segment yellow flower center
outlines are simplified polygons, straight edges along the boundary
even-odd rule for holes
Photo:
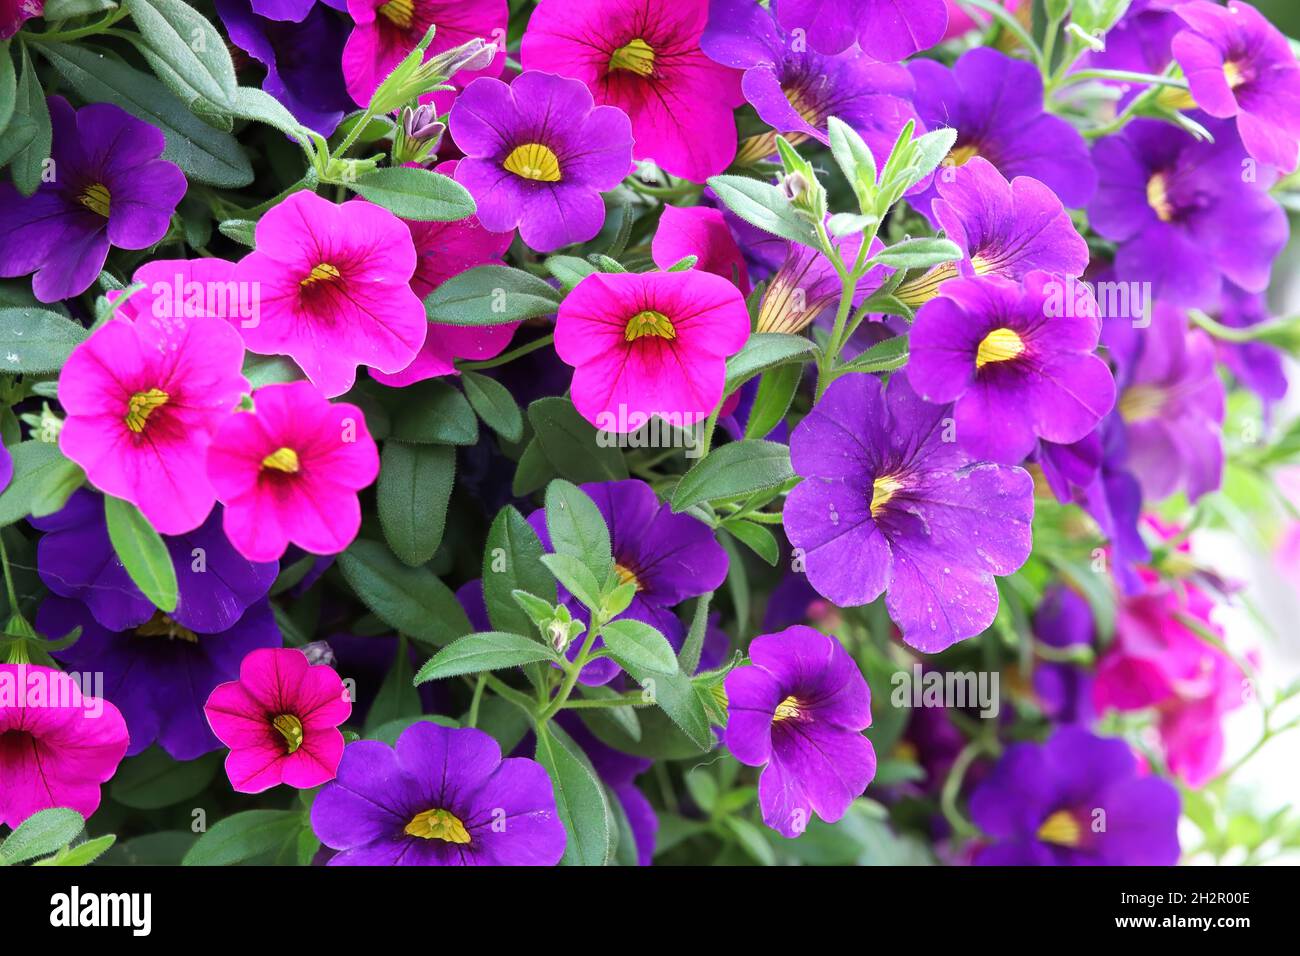
[[[1225,80],[1230,88],[1235,90],[1246,82],[1246,77],[1237,62],[1233,61],[1226,61],[1223,67],[1223,73]]]
[[[425,839],[440,839],[446,842],[457,844],[467,844],[471,842],[471,837],[461,820],[449,811],[441,809],[420,812],[406,825],[404,832],[408,835]]]
[[[621,564],[616,563],[614,567],[614,572],[618,580],[620,585],[631,583],[636,586],[637,591],[642,590],[642,586],[634,572]]]
[[[1171,221],[1174,217],[1175,212],[1168,195],[1168,181],[1165,173],[1156,173],[1149,179],[1146,190],[1146,196],[1148,204],[1156,213],[1159,219],[1166,222]]]
[[[625,339],[630,342],[645,336],[656,336],[670,341],[676,339],[676,331],[670,319],[663,313],[652,310],[645,310],[636,314],[628,321],[625,332]]]
[[[378,12],[395,25],[402,29],[409,29],[413,21],[414,5],[413,0],[390,0],[378,7]]]
[[[325,283],[337,281],[341,278],[341,272],[337,267],[329,263],[322,262],[313,267],[308,276],[300,281],[300,287],[308,288],[319,283]]]
[[[1157,417],[1162,411],[1166,397],[1166,391],[1158,386],[1148,385],[1136,385],[1128,388],[1122,393],[1118,402],[1118,409],[1123,420],[1130,423],[1144,421]]]
[[[136,433],[142,433],[151,413],[166,404],[169,399],[168,393],[158,388],[152,388],[145,391],[138,392],[132,395],[128,402],[128,410],[124,420],[129,430]]]
[[[987,364],[1013,360],[1025,352],[1025,344],[1019,335],[1013,330],[1003,327],[989,332],[980,343],[976,355],[976,368],[981,368]]]
[[[288,754],[292,755],[301,747],[304,737],[301,720],[294,714],[280,714],[272,718],[271,724],[284,740],[286,744]]]
[[[528,143],[514,148],[504,161],[502,166],[509,172],[524,179],[543,182],[557,182],[561,180],[561,173],[558,158],[551,149],[541,143]]]
[[[778,704],[773,715],[773,722],[775,723],[783,720],[792,719],[797,719],[801,716],[800,703],[793,695],[787,697]]]
[[[655,53],[646,41],[640,38],[636,38],[616,50],[610,55],[609,66],[610,71],[623,70],[629,71],[643,77],[651,76],[654,72],[655,66]]]
[[[947,162],[949,165],[959,167],[964,165],[971,159],[979,155],[979,149],[977,144],[973,143],[969,143],[964,145],[955,147],[948,153]]]
[[[90,210],[104,218],[108,218],[110,213],[111,198],[109,190],[103,185],[99,183],[94,183],[85,187],[77,197],[77,201]]]
[[[810,125],[815,126],[821,125],[822,117],[815,101],[806,95],[805,91],[796,87],[791,89],[783,88],[782,91],[793,109]]]
[[[876,517],[885,506],[904,486],[902,482],[894,476],[887,475],[876,478],[873,482],[870,510],[872,516]]]
[[[1041,841],[1067,847],[1079,847],[1083,832],[1078,820],[1069,810],[1059,810],[1050,815],[1043,823],[1037,831],[1037,837]]]
[[[168,615],[160,611],[155,611],[154,615],[147,621],[138,626],[135,631],[138,636],[149,637],[164,637],[170,640],[179,640],[194,644],[198,644],[198,636],[191,630],[179,624]]]
[[[282,447],[263,458],[261,465],[262,469],[270,469],[289,474],[296,474],[300,469],[300,463],[298,455],[294,449],[287,447]]]

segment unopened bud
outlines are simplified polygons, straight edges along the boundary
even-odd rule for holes
[[[306,656],[310,665],[317,665],[334,666],[336,658],[331,646],[326,640],[311,642],[302,646],[301,650]]]
[[[808,191],[809,183],[802,173],[796,171],[783,176],[779,183],[779,187],[786,198],[792,202],[798,202]]]

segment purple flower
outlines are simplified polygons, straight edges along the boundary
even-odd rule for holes
[[[780,632],[756,637],[749,647],[750,664],[733,669],[724,680],[728,702],[727,747],[741,764],[764,767],[759,780],[759,801],[764,823],[786,837],[797,837],[805,830],[812,812],[829,823],[841,819],[854,799],[861,794],[876,773],[876,758],[871,743],[860,733],[871,724],[870,691],[857,665],[836,639],[805,626],[794,626]]]
[[[1261,185],[1247,180],[1243,149],[1227,124],[1209,119],[1205,123],[1217,141],[1201,142],[1174,126],[1154,120],[1134,120],[1120,133],[1103,139],[1094,146],[1093,157],[1099,176],[1099,189],[1087,212],[1097,233],[1118,243],[1114,270],[1122,282],[1151,282],[1153,297],[1181,305],[1209,307],[1218,301],[1224,277],[1253,293],[1268,285],[1271,264],[1289,237],[1286,216]]]
[[[163,133],[112,104],[96,103],[75,111],[61,96],[47,99],[53,130],[52,161],[56,175],[29,197],[22,197],[11,183],[0,184],[0,277],[15,277],[33,273],[33,293],[42,302],[54,302],[80,294],[91,285],[104,266],[110,244],[125,249],[145,249],[165,235],[173,212],[186,190],[186,179],[177,165],[158,158],[165,147]]]
[[[1055,192],[1068,208],[1084,207],[1096,188],[1096,177],[1082,136],[1069,123],[1044,111],[1042,82],[1038,70],[1030,63],[1013,59],[990,48],[976,48],[962,55],[951,70],[926,59],[908,64],[916,85],[914,102],[917,113],[929,130],[950,126],[957,131],[957,140],[945,163],[959,167],[975,156],[983,156],[1007,178],[1026,176],[1039,180]],[[932,186],[913,199],[913,205],[927,216],[935,191]]]
[[[101,626],[119,632],[140,626],[154,616],[155,608],[128,576],[109,539],[102,496],[80,488],[60,511],[47,517],[30,519],[32,525],[45,533],[37,545],[37,564],[41,579],[54,594],[83,601]],[[221,529],[221,509],[218,505],[200,527],[182,535],[164,536],[178,579],[179,602],[170,617],[183,627],[204,633],[217,633],[231,628],[249,607],[266,596],[278,573],[278,562],[249,562],[233,548]]]
[[[457,147],[467,155],[456,167],[455,176],[475,197],[479,220],[488,231],[505,232],[518,226],[524,242],[541,253],[595,237],[604,221],[604,205],[599,193],[617,186],[632,168],[632,124],[620,108],[594,105],[591,93],[581,81],[531,70],[516,77],[511,86],[486,76],[473,81],[458,98],[450,114],[450,130]]]
[[[302,22],[316,7],[316,0],[250,0],[252,12],[258,16],[277,21]],[[337,10],[346,11],[347,7],[346,0],[321,0]]]
[[[811,45],[820,52],[831,54],[839,53],[858,43],[870,58],[881,61],[898,61],[939,43],[947,27],[947,11],[944,0],[908,0],[904,4],[894,0],[782,0],[777,9],[777,19],[786,31],[804,30]]]
[[[1093,718],[1091,674],[1081,665],[1048,661],[1036,663],[1033,673],[1033,689],[1045,714],[1051,722],[1089,725]],[[1090,645],[1093,639],[1094,619],[1088,602],[1075,591],[1058,583],[1049,587],[1034,615],[1033,628],[1035,636],[1045,645],[1059,649]]]
[[[473,728],[449,728],[430,722],[417,722],[402,733],[393,749],[380,741],[360,741],[347,745],[335,779],[324,786],[312,805],[312,829],[325,845],[339,851],[329,865],[555,865],[563,856],[567,835],[557,814],[551,782],[542,765],[527,758],[502,758],[499,746],[488,734]]]
[[[873,375],[849,374],[835,381],[791,435],[791,457],[794,470],[805,479],[790,493],[783,513],[790,544],[801,551],[808,578],[819,593],[840,607],[868,604],[886,591],[886,607],[908,645],[931,654],[984,630],[995,617],[999,598],[993,576],[1011,574],[1027,559],[1031,545],[1030,522],[1033,511],[1033,481],[1024,469],[974,460],[952,440],[949,408],[924,402],[899,371],[885,388]]]
[[[1095,303],[1087,289],[1037,270],[1026,275],[1023,285],[999,276],[954,279],[944,284],[942,294],[919,309],[911,332],[908,375],[914,389],[929,402],[954,402],[957,443],[974,457],[1015,465],[1032,452],[1039,438],[1056,443],[1076,442],[1092,431],[1115,402],[1115,386],[1108,366],[1094,354],[1100,332]],[[1084,290],[1082,297],[1063,292],[1066,288]]]
[[[1185,315],[1172,307],[1158,302],[1150,326],[1137,336],[1137,354],[1122,363],[1116,378],[1120,389],[1116,407],[1127,428],[1129,465],[1139,480],[1144,498],[1157,502],[1182,488],[1192,501],[1220,486],[1223,468],[1222,424],[1225,412],[1225,389],[1215,369],[1215,348],[1209,337],[1199,330],[1189,332]]]
[[[717,542],[710,527],[689,514],[674,514],[668,504],[660,502],[651,486],[635,479],[582,485],[582,490],[592,498],[609,528],[616,574],[624,581],[636,582],[637,590],[630,606],[619,616],[638,620],[657,628],[674,644],[679,646],[685,633],[681,623],[671,609],[683,601],[717,589],[726,578],[728,563],[726,552]],[[609,658],[601,658],[583,667],[581,682],[592,685],[608,683],[621,669]],[[552,550],[544,510],[538,509],[527,518],[547,551]],[[576,615],[586,622],[586,614],[571,597],[564,597]],[[570,657],[576,656],[581,639],[569,646]]]
[[[0,0],[0,40],[6,39],[14,35],[28,19],[43,15],[44,0]]]
[[[282,640],[269,603],[264,600],[250,607],[232,627],[218,633],[197,633],[159,610],[140,626],[115,632],[102,626],[81,602],[51,595],[39,607],[36,624],[40,633],[63,636],[79,626],[83,633],[72,646],[53,655],[71,671],[104,673],[104,698],[115,704],[125,718],[130,736],[129,756],[140,753],[155,741],[176,760],[191,760],[220,746],[205,717],[202,707],[217,684],[237,679],[242,658],[255,649],[281,646]]]
[[[941,168],[934,184],[939,196],[931,202],[932,215],[947,237],[963,249],[961,262],[943,264],[899,288],[896,295],[911,306],[919,306],[933,297],[946,280],[957,275],[998,275],[1017,280],[1036,269],[1070,277],[1080,277],[1088,266],[1089,250],[1056,194],[1036,179],[1022,176],[1009,183],[988,160],[975,156],[961,166]]]
[[[796,43],[774,20],[769,11],[748,0],[711,0],[708,25],[700,46],[714,62],[743,70],[742,91],[764,122],[796,143],[809,136],[828,144],[827,119],[833,115],[858,131],[868,143],[879,162],[883,163],[904,125],[915,116],[910,102],[914,82],[902,66],[873,62],[856,51],[828,56]],[[757,159],[775,153],[775,138],[758,136]]]
[[[1253,6],[1233,0],[1227,8],[1202,0],[1180,6],[1176,12],[1191,29],[1176,34],[1172,42],[1173,55],[1183,70],[1196,105],[1215,118],[1235,118],[1237,131],[1251,157],[1285,172],[1295,170],[1300,149],[1300,67],[1286,37]]]
[[[344,19],[314,4],[314,0],[261,0],[250,4],[250,0],[216,0],[216,10],[227,29],[232,42],[266,67],[262,89],[282,103],[299,122],[326,136],[334,131],[344,114],[355,108],[345,86],[341,64],[342,53],[349,29]],[[293,6],[302,7],[302,16],[280,15],[297,13]]]
[[[1125,741],[1097,737],[1078,727],[1062,727],[1045,743],[1011,744],[985,780],[973,792],[970,802],[971,818],[994,842],[980,851],[975,862],[982,865],[1175,865],[1180,855],[1177,828],[1181,804],[1177,790],[1164,779],[1139,776],[1135,758]]]
[[[1278,401],[1286,395],[1288,385],[1281,354],[1272,346],[1262,342],[1232,343],[1217,340],[1218,356],[1241,384],[1253,391],[1267,404]],[[1218,316],[1221,323],[1232,328],[1246,329],[1273,320],[1265,294],[1245,292],[1229,282],[1223,288],[1223,307]]]

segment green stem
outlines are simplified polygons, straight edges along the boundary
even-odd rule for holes
[[[65,42],[103,33],[116,23],[127,16],[130,12],[123,4],[100,20],[82,27],[66,30],[49,31],[42,33],[24,31],[22,35],[24,39],[38,43],[53,42]]]
[[[6,547],[0,535],[0,563],[3,567],[3,573],[7,595],[9,603],[11,616],[20,616],[20,609]]]
[[[563,709],[603,709],[628,706],[637,707],[652,706],[653,702],[644,700],[640,694],[626,694],[617,698],[603,699],[594,699],[584,698],[567,700],[563,705]]]
[[[1130,71],[1107,69],[1086,69],[1073,72],[1061,85],[1066,87],[1093,80],[1110,80],[1155,86],[1165,86],[1188,90],[1188,83],[1183,79],[1167,76]]]
[[[537,723],[539,727],[545,724],[563,708],[577,681],[582,669],[588,661],[595,640],[601,628],[593,622],[593,627],[588,631],[578,656],[567,669],[563,680],[553,700],[537,717]]]
[[[549,334],[489,360],[463,363],[458,366],[461,370],[481,370],[501,366],[530,353],[546,347],[552,344],[554,340],[554,334]]]
[[[962,815],[957,806],[957,801],[964,778],[972,763],[984,750],[983,744],[979,741],[971,741],[957,756],[944,783],[941,793],[940,803],[943,814],[953,828],[954,834],[963,839],[968,839],[979,835],[978,829]]]
[[[466,720],[467,727],[476,727],[478,718],[480,705],[487,682],[487,673],[480,673],[477,678],[468,714]]]

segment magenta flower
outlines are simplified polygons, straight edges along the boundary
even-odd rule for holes
[[[538,251],[546,252],[595,237],[604,221],[605,209],[600,193],[615,188],[632,168],[632,129],[625,113],[611,106],[595,107],[590,91],[579,81],[531,70],[518,76],[510,85],[486,77],[472,83],[458,99],[450,114],[450,130],[457,147],[467,155],[456,167],[455,176],[475,197],[479,221],[492,232],[508,232],[518,227],[525,242]]]
[[[876,759],[872,745],[861,733],[871,723],[870,690],[857,665],[837,639],[805,626],[792,626],[781,632],[755,637],[748,650],[751,664],[733,669],[724,680],[728,704],[726,746],[742,764],[764,767],[759,780],[759,800],[764,823],[786,837],[798,837],[806,828],[812,813],[828,822],[838,821],[875,775]]]
[[[15,277],[34,273],[32,289],[41,302],[54,302],[83,293],[102,271],[110,245],[125,249],[147,249],[164,237],[174,209],[186,191],[186,178],[177,166],[159,158],[166,145],[161,131],[108,103],[93,104],[75,111],[61,96],[48,97],[53,134],[51,159],[57,172],[30,197],[22,197],[11,183],[0,184],[0,277]]]
[[[360,528],[360,507],[356,493],[376,480],[379,465],[377,450],[360,409],[348,403],[329,403],[311,384],[301,381],[263,387],[253,395],[255,411],[228,416],[214,437],[208,457],[207,470],[218,497],[224,505],[223,528],[235,548],[249,560],[267,561],[279,558],[290,542],[313,554],[334,554],[346,549]]]
[[[1295,169],[1300,151],[1300,66],[1287,38],[1254,7],[1234,0],[1226,7],[1200,0],[1179,6],[1175,11],[1190,28],[1173,37],[1172,53],[1185,73],[1194,103],[1215,118],[1235,118],[1237,131],[1251,157],[1287,173]]]
[[[300,789],[310,789],[333,779],[344,752],[344,739],[338,728],[352,714],[350,695],[336,671],[325,665],[312,666],[303,652],[295,648],[264,648],[248,654],[240,665],[239,679],[215,687],[203,708],[212,731],[231,751],[225,762],[227,775],[235,791],[257,794],[281,783]]]
[[[717,209],[705,206],[678,207],[669,205],[664,207],[651,247],[654,263],[660,269],[665,271],[687,256],[697,256],[695,269],[720,276],[731,281],[746,295],[751,291],[746,263],[723,213]]]
[[[708,18],[708,0],[543,0],[532,14],[520,48],[524,69],[549,71],[581,80],[592,92],[598,103],[620,107],[631,118],[635,158],[652,160],[669,173],[698,183],[724,170],[736,154],[736,130],[733,110],[745,101],[740,89],[740,72],[712,62],[699,47]]]
[[[1115,386],[1109,367],[1094,354],[1101,329],[1095,302],[1086,288],[1037,270],[1026,275],[1023,285],[999,276],[954,279],[944,284],[941,295],[924,305],[917,314],[910,337],[909,382],[925,400],[940,403],[953,402],[957,443],[974,457],[1009,464],[1020,464],[1041,439],[1060,444],[1076,442],[1091,432],[1115,403]],[[1081,297],[1065,291],[1077,288],[1086,290]]]
[[[557,813],[552,784],[544,768],[533,759],[502,758],[499,746],[488,734],[473,728],[451,728],[421,721],[404,730],[394,748],[378,741],[358,741],[347,746],[336,779],[325,785],[312,805],[312,827],[324,845],[339,851],[329,865],[495,865],[550,866],[560,862],[566,847],[566,831]]]
[[[253,353],[290,355],[327,398],[341,395],[353,386],[357,366],[363,365],[394,373],[408,367],[425,340],[427,322],[423,305],[409,286],[416,267],[416,254],[409,230],[396,216],[379,206],[357,199],[340,207],[307,191],[298,191],[278,204],[261,217],[256,229],[256,249],[236,264],[235,281],[243,287],[260,289],[260,311],[253,321],[241,322],[245,344]]]
[[[582,281],[561,303],[556,321],[555,348],[560,358],[575,369],[571,389],[573,404],[586,419],[606,431],[633,432],[654,413],[670,422],[691,424],[709,415],[722,397],[726,358],[741,349],[749,336],[750,323],[743,297],[733,283],[706,272],[592,274]]]
[[[73,351],[60,374],[58,395],[68,415],[58,437],[62,452],[83,467],[91,483],[106,493],[134,503],[159,533],[175,535],[197,529],[211,510],[217,495],[204,473],[208,447],[218,426],[234,409],[249,385],[240,372],[244,351],[239,335],[227,321],[209,317],[192,318],[148,315],[133,322],[121,317],[106,323]]]
[[[43,15],[44,0],[0,0],[0,40],[7,39],[15,34],[28,19]]]
[[[507,0],[347,0],[347,12],[356,24],[344,47],[342,65],[348,92],[358,105],[366,106],[378,86],[421,41],[431,25],[437,30],[425,54],[425,60],[477,38],[498,43],[497,54],[486,69],[471,72],[462,70],[449,79],[460,90],[477,77],[500,75],[505,59],[504,42],[508,16]],[[440,113],[452,105],[448,94],[440,93],[433,97]]]
[[[100,785],[113,776],[128,747],[128,734],[122,715],[112,703],[82,694],[80,686],[72,677],[47,667],[0,663],[0,784],[0,823],[15,829],[35,812],[56,807],[68,807],[89,818],[98,808],[101,796]]]
[[[947,25],[948,13],[944,0],[857,0],[851,3],[840,0],[784,0],[776,6],[778,20],[787,31],[803,28],[813,48],[824,53],[839,53],[858,43],[870,58],[882,61],[899,61],[936,44],[943,38]]]

